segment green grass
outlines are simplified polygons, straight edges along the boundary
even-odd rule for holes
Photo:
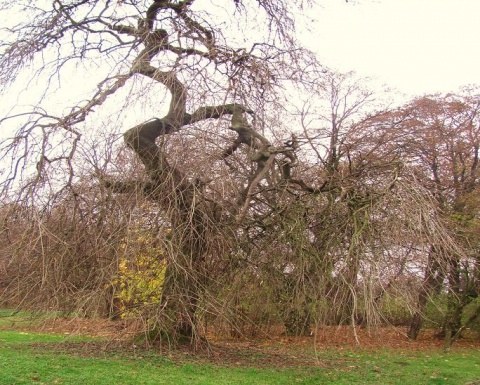
[[[56,355],[48,353],[29,352],[24,350],[6,349],[1,349],[0,360],[0,384],[29,384],[33,382],[47,384],[208,384],[266,384],[271,383],[271,376],[276,375],[279,381],[272,383],[287,384],[291,383],[292,378],[286,373],[277,376],[273,370],[265,371],[250,369],[228,369],[202,365],[175,365],[160,359],[136,360],[112,357],[103,359],[93,358],[85,358],[63,355]]]
[[[403,384],[465,384],[476,381],[480,384],[480,352],[473,350],[458,350],[445,354],[438,352],[426,353],[414,352],[383,351],[376,353],[361,351],[326,351],[319,354],[319,362],[330,363],[321,367],[311,367],[292,369],[262,369],[239,367],[225,367],[193,362],[176,364],[159,355],[151,354],[140,357],[117,354],[97,354],[85,357],[70,353],[59,353],[58,347],[65,340],[64,336],[39,334],[10,331],[0,331],[0,384],[174,384]],[[41,343],[40,347],[31,343]]]
[[[337,351],[332,353],[339,359],[344,359],[346,364],[344,369],[340,368],[323,374],[336,378],[338,382],[331,383],[346,384],[350,383],[361,384],[439,384],[462,384],[473,383],[480,385],[480,350],[455,350],[447,354],[437,351],[428,353],[424,352],[388,350],[383,350],[375,353],[371,351],[352,351],[341,354]]]
[[[301,372],[289,371],[278,372],[273,369],[267,370],[248,368],[227,368],[202,364],[188,364],[176,365],[159,356],[151,356],[147,358],[133,358],[114,356],[102,358],[88,357],[79,357],[74,355],[56,354],[47,349],[42,352],[17,343],[4,347],[0,347],[0,384],[122,384],[254,384],[292,384],[300,375],[305,379],[305,374]]]
[[[429,385],[440,384],[451,385],[480,384],[480,349],[454,349],[447,354],[439,351],[426,352],[393,350],[372,351],[357,349],[341,349],[316,352],[320,365],[287,369],[275,367],[275,362],[270,360],[272,367],[262,368],[252,368],[234,364],[226,365],[207,364],[203,361],[194,359],[172,360],[153,352],[137,352],[117,350],[108,352],[92,351],[87,349],[97,349],[101,342],[88,337],[72,337],[61,335],[35,333],[6,329],[13,319],[4,314],[0,321],[0,374],[0,385],[19,384],[106,384],[209,384],[358,384]],[[16,314],[17,322],[21,322],[23,315]]]

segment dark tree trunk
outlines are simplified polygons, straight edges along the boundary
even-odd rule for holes
[[[174,253],[169,258],[162,300],[162,306],[174,321],[173,332],[176,336],[193,340],[198,336],[197,319],[196,314],[202,289],[206,280],[205,268],[204,264],[207,251],[208,233],[205,213],[193,210],[189,218],[178,216],[172,227],[172,241]]]
[[[428,288],[422,287],[420,290],[418,297],[418,301],[417,306],[412,317],[409,329],[407,334],[408,338],[412,340],[416,340],[418,336],[423,325],[424,318],[423,316],[428,297],[428,292],[429,292]]]
[[[416,308],[413,315],[407,335],[409,339],[416,340],[423,325],[424,319],[424,313],[427,302],[432,293],[436,292],[441,282],[438,260],[437,262],[438,253],[434,246],[432,246],[428,256],[427,265],[422,285],[418,294],[418,300]]]
[[[454,339],[458,338],[458,334],[461,329],[462,324],[461,319],[465,302],[463,297],[464,295],[461,291],[459,264],[458,258],[451,257],[449,261],[449,270],[448,274],[449,288],[447,307],[447,312],[444,325],[445,344],[445,348],[449,349]]]

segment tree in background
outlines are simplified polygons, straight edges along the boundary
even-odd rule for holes
[[[411,303],[411,288],[405,288],[405,282],[415,282],[418,276],[415,265],[432,243],[441,245],[446,251],[458,250],[448,228],[443,220],[436,202],[427,188],[421,184],[410,163],[396,147],[397,134],[385,122],[393,110],[377,105],[374,94],[365,87],[366,82],[355,78],[352,74],[327,74],[318,84],[317,93],[325,105],[308,102],[302,110],[303,140],[310,153],[304,159],[315,159],[316,166],[307,161],[305,174],[323,181],[324,185],[313,204],[303,200],[303,207],[308,210],[308,237],[315,256],[308,261],[317,260],[318,270],[307,272],[306,277],[316,277],[315,293],[311,298],[323,298],[326,304],[319,310],[315,319],[331,324],[380,324],[385,317],[381,308],[385,294],[402,296],[405,304]]]
[[[477,201],[474,197],[478,194],[480,122],[479,118],[480,98],[472,92],[466,91],[460,95],[451,94],[426,96],[416,99],[404,106],[386,115],[386,125],[392,133],[393,150],[414,172],[420,184],[430,192],[456,244],[457,249],[445,249],[443,243],[431,243],[424,266],[424,280],[419,290],[417,305],[408,334],[413,340],[417,337],[422,325],[425,306],[430,297],[440,293],[445,288],[448,293],[447,313],[445,317],[444,330],[448,344],[459,336],[464,327],[462,323],[463,310],[478,294],[478,213]]]

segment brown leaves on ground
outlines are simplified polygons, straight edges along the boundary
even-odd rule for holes
[[[443,340],[437,337],[438,330],[423,330],[416,341],[409,340],[406,335],[406,328],[385,327],[377,328],[355,328],[344,326],[328,326],[317,329],[317,334],[310,337],[286,337],[278,333],[267,338],[243,339],[235,339],[209,335],[204,349],[193,351],[189,345],[177,347],[173,350],[169,344],[154,346],[173,362],[200,361],[231,366],[270,367],[274,366],[286,368],[304,366],[335,367],[340,364],[337,357],[335,362],[330,362],[321,352],[329,349],[342,350],[351,350],[355,349],[370,350],[388,349],[428,351],[443,349]],[[82,335],[102,338],[102,341],[73,342],[69,340],[52,348],[84,356],[117,354],[136,356],[148,355],[152,348],[142,343],[133,343],[134,337],[141,334],[141,325],[133,322],[119,321],[111,321],[103,319],[66,319],[58,318],[27,325],[11,325],[16,329],[69,335]],[[465,348],[480,348],[480,339],[478,334],[473,334],[457,341],[454,346]],[[43,348],[45,344],[35,344]]]

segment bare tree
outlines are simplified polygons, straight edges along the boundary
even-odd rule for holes
[[[423,314],[427,300],[445,288],[449,295],[445,327],[447,336],[447,346],[462,329],[461,316],[464,308],[473,299],[472,294],[477,290],[476,271],[477,239],[470,230],[476,219],[478,208],[471,198],[478,190],[479,103],[478,96],[466,90],[463,94],[434,95],[418,98],[405,106],[380,118],[392,133],[391,142],[395,147],[391,151],[398,154],[400,158],[414,169],[420,183],[432,194],[457,247],[445,249],[443,242],[434,243],[430,246],[424,266],[424,278],[418,294],[418,299],[408,336],[414,340],[418,335],[423,322]],[[444,281],[449,282],[444,288]]]
[[[86,127],[97,124],[94,112],[132,81],[145,86],[141,100],[149,100],[168,92],[166,115],[137,125],[126,132],[123,139],[145,167],[145,175],[129,180],[113,176],[108,167],[99,175],[103,185],[115,193],[140,193],[157,203],[163,212],[162,220],[172,227],[167,275],[160,312],[175,334],[190,337],[198,336],[196,317],[206,285],[211,278],[209,268],[225,250],[229,238],[234,238],[260,216],[265,217],[272,211],[261,196],[283,190],[287,183],[298,189],[308,189],[304,182],[290,179],[291,169],[296,164],[295,145],[270,140],[267,118],[278,110],[274,100],[280,95],[282,83],[308,82],[311,72],[319,72],[319,67],[310,53],[296,47],[291,33],[295,30],[290,3],[281,0],[250,5],[240,1],[227,2],[224,8],[212,6],[211,15],[193,1],[153,1],[148,4],[140,1],[105,2],[67,1],[56,0],[49,4],[12,5],[13,9],[24,7],[28,20],[13,27],[11,36],[2,46],[0,79],[5,86],[26,68],[33,68],[37,79],[46,79],[47,88],[55,83],[53,76],[66,80],[70,63],[89,65],[101,62],[100,73],[106,66],[108,74],[97,81],[97,88],[86,101],[77,103],[65,114],[46,112],[47,98],[33,110],[10,115],[1,120],[4,126],[19,118],[22,122],[16,134],[3,142],[3,160],[10,158],[14,160],[4,174],[4,193],[16,189],[18,199],[29,199],[37,206],[43,197],[73,189],[80,176],[76,172],[79,144]],[[251,16],[256,11],[258,24],[268,26],[259,39],[245,35],[241,46],[236,45],[237,36],[214,21],[233,13],[228,20],[242,34],[242,22]],[[225,183],[214,178],[227,172],[231,176],[227,196],[224,191]],[[184,162],[207,150],[201,165]],[[143,78],[160,87],[148,86]]]

